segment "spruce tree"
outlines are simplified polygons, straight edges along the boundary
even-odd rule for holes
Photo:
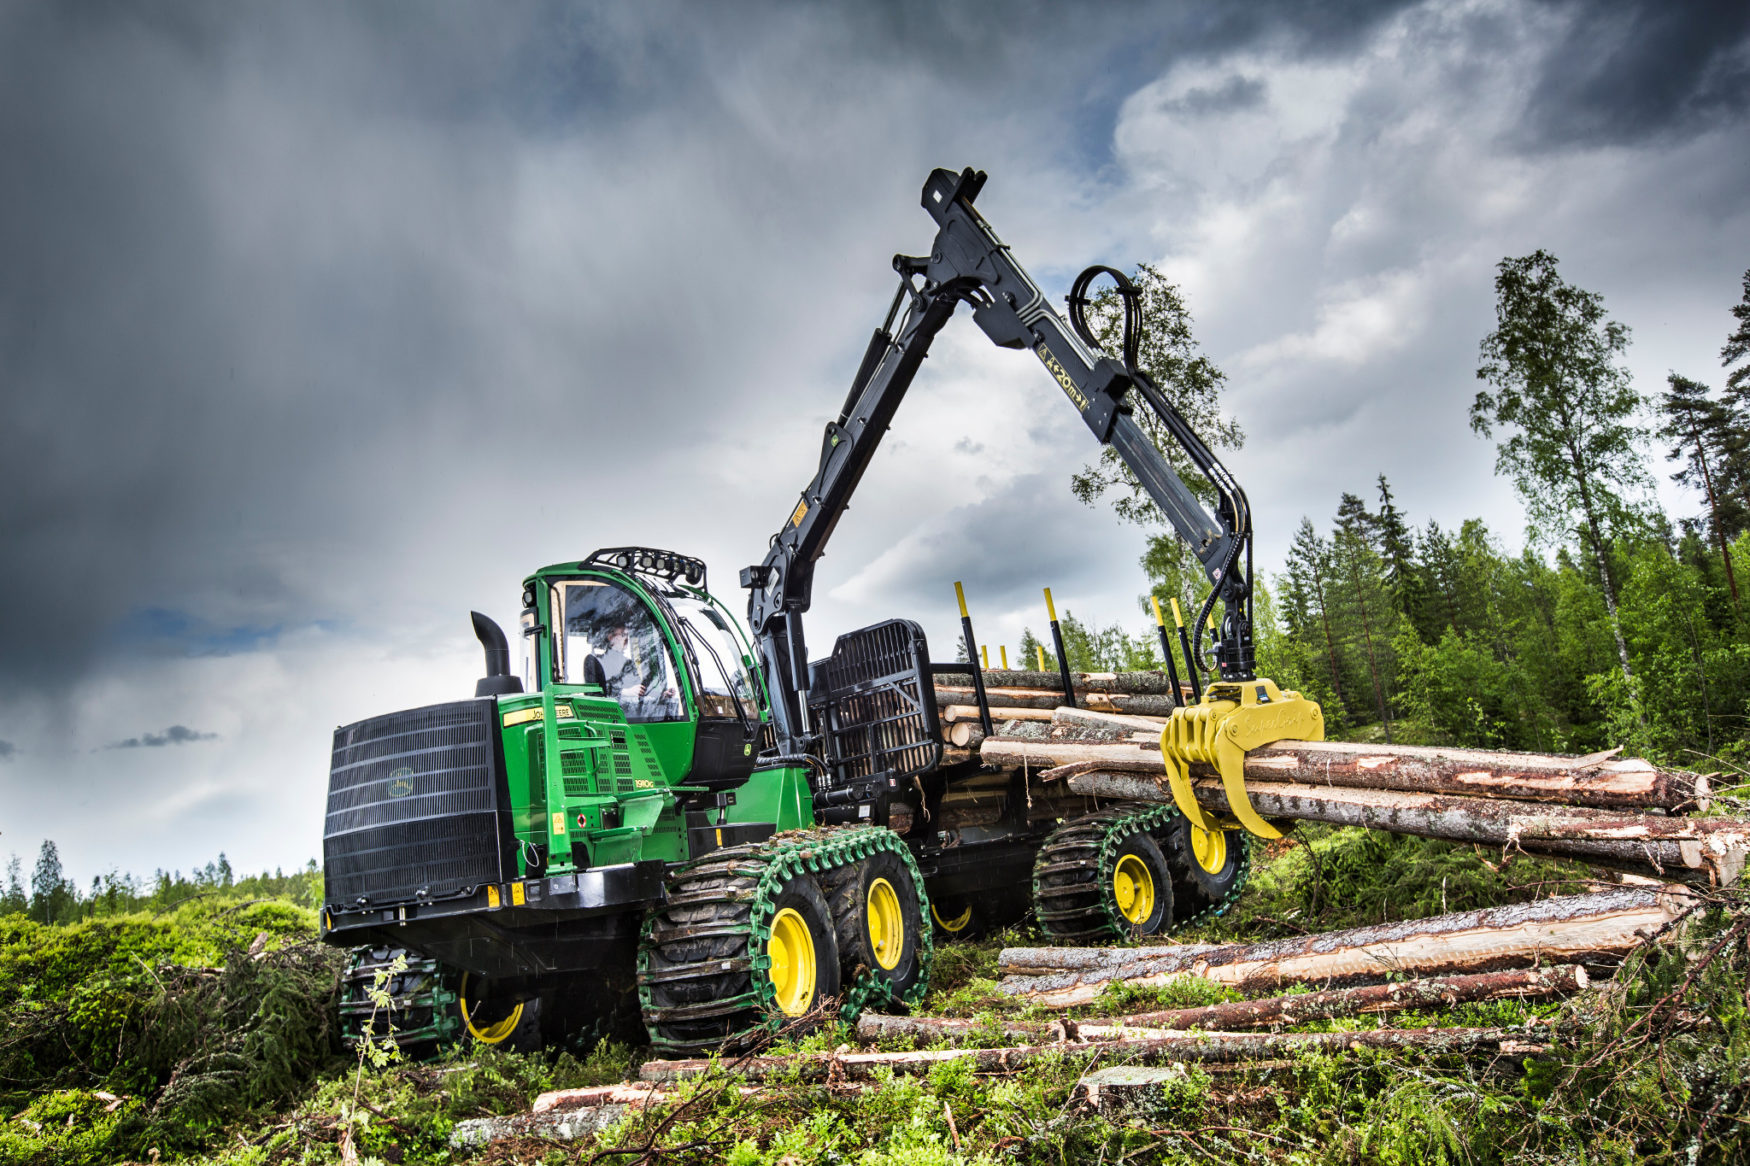
[[[1338,645],[1331,626],[1329,596],[1330,548],[1319,536],[1309,519],[1303,517],[1287,556],[1286,589],[1292,614],[1291,620],[1302,625],[1295,633],[1305,636],[1307,625],[1316,623],[1329,669],[1331,688],[1339,703],[1343,703],[1342,670]]]
[[[1375,703],[1387,743],[1391,743],[1391,722],[1387,706],[1386,689],[1380,661],[1390,630],[1382,621],[1383,614],[1378,598],[1383,589],[1379,558],[1374,549],[1373,540],[1378,528],[1377,520],[1367,512],[1364,502],[1358,496],[1345,492],[1340,501],[1332,543],[1333,557],[1339,580],[1349,588],[1347,598],[1353,603],[1361,631],[1363,654],[1367,662]]]
[[[1419,613],[1423,603],[1419,575],[1415,568],[1413,538],[1401,512],[1397,509],[1385,475],[1381,472],[1377,479],[1381,506],[1376,518],[1379,550],[1384,564],[1386,583],[1397,611],[1408,618],[1420,629]]]

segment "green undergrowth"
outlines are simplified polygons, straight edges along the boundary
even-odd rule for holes
[[[1076,1099],[1083,1071],[1122,1064],[1120,1056],[1052,1052],[1003,1072],[978,1076],[966,1062],[938,1063],[916,1077],[885,1072],[863,1088],[812,1080],[803,1059],[858,1044],[849,1028],[830,1026],[763,1050],[794,1064],[747,1098],[731,1062],[585,1141],[560,1145],[527,1139],[462,1151],[448,1141],[460,1120],[523,1111],[540,1091],[634,1079],[647,1051],[604,1042],[586,1055],[452,1050],[434,1062],[362,1066],[334,1040],[331,1005],[341,955],[313,943],[308,915],[281,903],[232,908],[192,904],[166,917],[124,917],[58,929],[0,920],[0,1166],[170,1161],[236,1166],[335,1163],[679,1163],[798,1164],[1155,1162],[1324,1164],[1667,1163],[1683,1166],[1750,1160],[1750,947],[1750,903],[1722,892],[1687,922],[1679,940],[1633,957],[1613,981],[1568,1002],[1505,1001],[1303,1024],[1303,1032],[1460,1025],[1524,1030],[1525,1049],[1477,1058],[1348,1050],[1247,1067],[1185,1066],[1132,1108],[1099,1113]],[[1356,831],[1309,830],[1261,855],[1252,887],[1230,915],[1178,940],[1256,940],[1478,907],[1583,889],[1590,872],[1576,867]],[[1059,1017],[997,991],[999,951],[1044,942],[1024,925],[977,942],[941,944],[926,1013],[973,1018],[975,1031],[956,1043],[993,1047],[1016,1043],[1002,1025]],[[1186,977],[1146,989],[1117,985],[1072,1015],[1091,1018],[1235,1000],[1235,989]]]

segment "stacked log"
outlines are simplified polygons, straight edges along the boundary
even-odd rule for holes
[[[1302,820],[1369,828],[1574,860],[1665,879],[1725,885],[1738,881],[1750,852],[1750,819],[1684,817],[1710,805],[1709,777],[1618,756],[1616,750],[1582,757],[1429,747],[1287,740],[1247,753],[1243,768],[1249,800],[1260,815],[1284,823]],[[1049,721],[1011,720],[973,746],[985,767],[1024,773],[1030,797],[1066,807],[1115,800],[1171,803],[1159,741],[1162,719],[1059,707]],[[1196,798],[1211,812],[1231,814],[1227,794],[1213,766],[1197,762],[1189,766]]]

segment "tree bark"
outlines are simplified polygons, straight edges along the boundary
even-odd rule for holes
[[[1078,703],[1085,709],[1110,713],[1164,717],[1169,716],[1177,705],[1170,695],[1114,691],[1078,692]],[[1044,711],[1048,713],[1061,705],[1061,693],[1043,693],[1038,690],[990,687],[986,689],[986,701],[991,707],[994,720],[999,708],[1014,708]],[[954,686],[937,686],[935,698],[939,707],[976,707],[975,690]]]
[[[1120,729],[1151,734],[1158,740],[1168,717],[1149,717],[1126,714],[1117,714],[1079,708],[1061,707],[1053,711],[1053,724],[1069,728]]]
[[[1377,980],[1392,974],[1472,974],[1548,962],[1571,963],[1618,959],[1679,917],[1692,901],[1688,895],[1641,889],[1623,889],[1255,944],[1157,946],[1127,949],[1063,948],[1006,949],[999,955],[1000,991],[1049,1008],[1092,1003],[1110,982],[1150,988],[1187,974],[1256,991],[1293,984]]]
[[[1254,808],[1266,818],[1317,821],[1458,842],[1469,842],[1722,886],[1736,882],[1750,853],[1750,822],[1743,819],[1676,819],[1648,816],[1623,818],[1605,810],[1569,807],[1556,813],[1502,800],[1373,789],[1350,789],[1289,783],[1248,783],[1246,792]],[[1153,779],[1130,773],[1085,772],[1069,777],[1066,784],[1076,793],[1122,800],[1172,802],[1171,793]],[[1227,795],[1218,780],[1203,778],[1193,784],[1200,805],[1220,813],[1232,813]]]
[[[1174,689],[1164,671],[1141,671],[1137,672],[1103,673],[1071,672],[1071,683],[1078,696],[1086,692],[1113,692],[1170,696]],[[1061,680],[1057,672],[983,669],[984,681],[987,687],[1028,688],[1055,693],[1061,700]],[[971,687],[970,673],[942,673],[933,677],[937,686]]]
[[[1493,798],[1620,810],[1648,808],[1674,812],[1708,808],[1711,794],[1709,776],[1659,768],[1642,759],[1617,759],[1612,751],[1585,757],[1434,747],[1284,740],[1254,749],[1244,759],[1247,780]],[[991,737],[981,744],[981,753],[990,764],[1016,765],[1023,754],[1030,765],[1057,758],[1059,763],[1100,762],[1117,771],[1156,773],[1164,771],[1156,741],[1085,741]],[[1194,777],[1215,775],[1213,768],[1196,762],[1190,769]]]
[[[1415,1049],[1430,1053],[1469,1054],[1484,1050],[1543,1051],[1548,1043],[1528,1039],[1525,1029],[1491,1028],[1424,1028],[1315,1033],[1192,1033],[1080,1043],[1066,1043],[986,1049],[958,1049],[878,1053],[830,1053],[751,1057],[736,1062],[735,1070],[751,1080],[797,1076],[806,1081],[865,1081],[885,1071],[919,1075],[944,1062],[969,1061],[977,1073],[1012,1073],[1042,1056],[1089,1057],[1097,1054],[1142,1063],[1181,1061],[1229,1062],[1298,1055],[1313,1051],[1332,1053],[1370,1049]],[[723,1066],[719,1059],[650,1060],[639,1069],[642,1080],[662,1082],[684,1080]]]
[[[1137,1029],[1224,1031],[1306,1023],[1310,1021],[1413,1010],[1449,1008],[1461,1003],[1517,998],[1541,999],[1570,994],[1589,986],[1586,970],[1573,964],[1560,966],[1441,977],[1291,995],[1074,1022],[1069,1039],[1108,1039],[1115,1036],[1138,1035]],[[989,1022],[956,1018],[895,1016],[865,1012],[857,1024],[858,1037],[866,1042],[889,1036],[909,1036],[925,1040],[961,1037],[989,1032]],[[1021,1039],[1060,1039],[1066,1023],[1002,1021],[998,1026],[1006,1037]]]

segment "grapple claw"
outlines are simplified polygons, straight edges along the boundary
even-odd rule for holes
[[[1321,706],[1295,692],[1283,692],[1269,679],[1258,678],[1241,682],[1225,681],[1212,684],[1200,704],[1176,710],[1162,730],[1161,745],[1166,779],[1177,807],[1195,829],[1210,833],[1239,826],[1264,839],[1281,838],[1281,833],[1262,818],[1251,804],[1244,785],[1244,757],[1249,750],[1283,739],[1323,740],[1323,723]],[[1188,768],[1193,761],[1214,766],[1221,779],[1232,818],[1218,816],[1202,808],[1195,796]]]

